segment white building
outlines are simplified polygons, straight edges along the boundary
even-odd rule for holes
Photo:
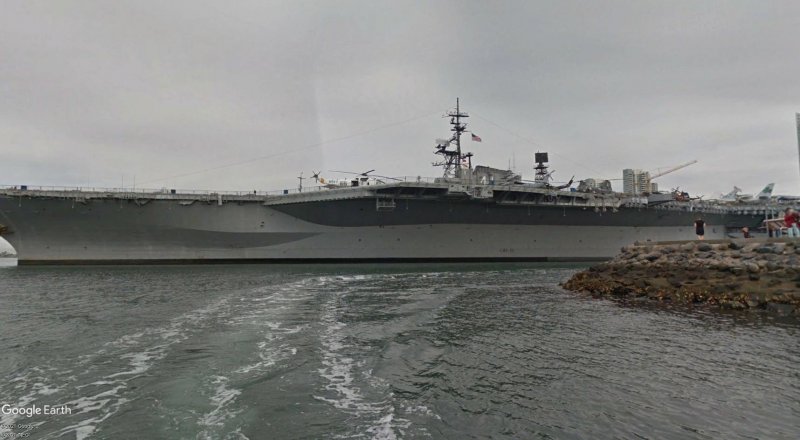
[[[641,195],[641,194],[657,192],[657,185],[651,182],[651,180],[649,172],[638,169],[623,169],[623,189],[624,193],[634,195]]]

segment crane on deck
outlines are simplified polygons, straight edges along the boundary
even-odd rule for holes
[[[693,160],[688,162],[687,162],[667,169],[653,174],[648,174],[647,182],[646,183],[645,188],[652,189],[652,180],[674,172],[682,169],[692,165],[698,162],[698,160]]]

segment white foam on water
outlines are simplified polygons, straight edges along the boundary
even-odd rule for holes
[[[347,276],[343,275],[339,275],[335,277],[335,279],[341,281],[362,281],[371,278],[375,277],[374,276],[366,275],[353,275]]]
[[[242,392],[237,389],[229,387],[229,378],[224,376],[211,376],[212,383],[214,386],[214,393],[209,399],[212,405],[213,409],[199,418],[197,422],[203,429],[196,437],[200,439],[213,439],[220,438],[220,434],[213,429],[224,426],[225,422],[239,414],[242,410],[235,410],[228,408]],[[238,438],[246,438],[238,429]]]
[[[358,354],[359,346],[348,343],[347,334],[348,326],[337,319],[340,297],[333,295],[327,304],[320,319],[323,328],[320,333],[320,342],[322,349],[322,368],[318,369],[319,375],[326,381],[324,395],[313,395],[315,399],[328,403],[337,409],[355,416],[350,420],[364,420],[354,431],[337,437],[346,438],[356,438],[395,439],[406,435],[409,429],[414,429],[416,434],[426,436],[430,435],[424,427],[412,427],[412,422],[401,415],[431,417],[441,421],[441,417],[425,406],[421,405],[411,406],[396,398],[385,381],[373,375],[371,369],[365,369],[365,363],[353,359],[371,357]],[[333,287],[340,283],[342,291],[355,292],[363,288],[371,288],[364,281],[372,282],[377,281],[400,282],[407,278],[450,278],[453,274],[441,272],[417,273],[410,273],[320,277],[320,284],[326,284],[324,293],[330,293]]]
[[[267,369],[277,363],[277,351],[270,346],[267,341],[260,341],[257,345],[257,355],[259,359],[255,362],[241,367],[234,371],[239,374],[247,374],[253,371],[259,371]]]
[[[390,391],[381,401],[368,400],[365,396],[362,388],[354,382],[355,373],[364,367],[363,362],[357,362],[344,351],[355,348],[347,344],[345,334],[346,324],[335,319],[337,298],[335,296],[328,304],[321,320],[324,328],[321,334],[322,362],[323,367],[318,370],[319,375],[326,380],[325,390],[334,397],[313,395],[315,399],[328,403],[338,409],[367,421],[367,426],[359,426],[363,431],[347,437],[362,437],[364,432],[371,438],[391,440],[396,439],[399,431],[400,435],[410,425],[409,421],[396,416],[394,396]],[[379,383],[380,379],[371,377],[371,370],[362,371],[366,384]],[[382,390],[386,387],[372,387],[372,391]]]
[[[232,325],[248,324],[258,328],[263,335],[263,339],[257,343],[254,352],[256,356],[256,360],[237,369],[232,372],[241,375],[267,371],[279,363],[297,354],[297,348],[285,342],[286,337],[300,332],[309,328],[311,324],[302,324],[291,326],[285,326],[280,316],[283,310],[289,309],[292,302],[308,300],[313,294],[307,290],[308,286],[317,283],[316,279],[307,277],[300,280],[280,285],[263,286],[253,290],[252,294],[265,294],[261,296],[251,297],[247,296],[240,298],[238,306],[244,311],[232,317],[225,323]]]
[[[113,341],[103,344],[107,346],[122,347],[133,346],[139,344],[141,338],[147,333],[144,331],[122,336]]]
[[[101,412],[92,417],[80,421],[72,425],[62,428],[51,437],[53,438],[59,438],[71,432],[74,432],[78,440],[82,440],[91,437],[96,430],[98,425],[116,413],[119,409],[131,400],[120,397],[121,392],[127,387],[123,385],[119,385],[113,388],[88,397],[82,397],[65,403],[68,407],[72,409],[75,415],[82,414],[97,413],[105,408],[104,412]]]
[[[223,411],[237,396],[241,394],[240,390],[229,388],[228,386],[229,378],[222,376],[215,376],[213,382],[216,384],[215,393],[210,399],[215,406],[213,410],[201,418],[200,423],[206,425],[221,425],[229,414],[225,414]]]
[[[93,386],[111,385],[115,382],[111,381],[105,380],[100,380],[87,384],[83,385],[79,385],[74,388],[79,389],[81,389]]]
[[[52,387],[43,383],[37,383],[33,385],[35,386],[33,387],[38,388],[38,394],[43,395],[51,395],[56,393],[62,390],[64,388],[58,387]]]
[[[238,374],[248,374],[255,371],[260,372],[268,371],[271,367],[296,355],[298,350],[287,343],[282,343],[277,345],[270,343],[272,341],[262,341],[257,344],[257,355],[258,359],[254,362],[236,369],[234,372]]]
[[[217,374],[208,378],[211,410],[197,417],[197,424],[203,430],[196,436],[201,439],[224,438],[248,439],[239,429],[223,434],[219,430],[244,410],[239,404],[236,410],[238,396],[243,392],[230,386],[231,381],[240,382],[264,374],[297,354],[299,350],[287,341],[287,337],[309,328],[311,324],[285,325],[281,316],[285,310],[291,310],[293,302],[309,300],[314,294],[306,289],[318,282],[312,278],[305,278],[301,280],[276,286],[263,286],[252,291],[252,295],[237,298],[235,308],[237,312],[225,320],[225,324],[237,326],[243,324],[252,327],[263,336],[256,343],[253,351],[254,359],[249,363],[229,372],[227,376]]]
[[[96,394],[92,396],[83,397],[70,401],[66,403],[73,411],[77,411],[77,414],[85,413],[98,410],[110,402],[112,398],[120,396],[120,391],[126,388],[124,385],[118,385],[115,387],[110,389]]]
[[[105,377],[107,379],[113,379],[118,377],[127,376],[135,377],[149,370],[152,366],[154,362],[164,358],[166,355],[166,350],[167,346],[161,345],[145,351],[125,354],[120,356],[120,359],[128,359],[131,369],[112,374]]]
[[[255,371],[263,371],[297,354],[297,349],[284,341],[287,335],[295,334],[309,327],[307,324],[285,327],[279,322],[267,319],[266,314],[274,315],[275,309],[270,307],[269,310],[263,312],[261,317],[252,316],[254,324],[262,327],[263,339],[256,344],[256,351],[257,358],[256,362],[241,367],[234,372],[240,374],[246,374]],[[275,316],[268,316],[274,320]]]
[[[119,410],[120,407],[129,402],[129,399],[117,399],[114,403],[112,408],[104,413],[81,421],[75,424],[66,427],[60,430],[51,437],[47,438],[60,438],[69,433],[74,432],[77,440],[83,440],[91,437],[97,429],[98,425],[110,417]]]
[[[76,440],[82,440],[88,438],[94,431],[96,427],[89,425],[80,425],[75,427]]]
[[[53,377],[57,375],[58,371],[48,368],[36,366],[27,370],[22,374],[6,382],[11,385],[14,390],[23,393],[14,403],[18,407],[27,407],[37,401],[40,396],[49,396],[58,393],[65,388],[54,385],[50,383]],[[12,425],[24,415],[4,414],[0,414],[0,424],[5,425]],[[0,396],[4,397],[3,403],[11,403],[8,397],[11,393],[6,390],[0,389]],[[7,432],[7,429],[0,428],[0,432]]]
[[[331,283],[346,281],[365,280],[370,277],[373,277],[370,275],[330,275],[328,276],[322,276],[316,277],[311,279],[309,284],[313,284],[313,287],[323,287]]]
[[[86,385],[74,385],[75,394],[88,387],[108,388],[90,396],[86,396],[64,403],[73,410],[71,417],[83,414],[93,416],[56,431],[51,437],[58,438],[73,433],[79,439],[91,437],[101,423],[116,413],[131,400],[123,396],[129,388],[128,383],[146,372],[167,355],[170,347],[175,344],[186,340],[201,322],[213,316],[228,303],[226,298],[174,318],[165,326],[146,329],[120,337],[92,353],[80,356],[76,365],[69,369],[58,370],[49,366],[31,368],[25,374],[10,381],[14,388],[24,394],[15,400],[17,406],[29,406],[37,402],[41,396],[51,396],[68,390],[63,386],[51,385],[51,379],[58,379],[63,383],[79,382],[79,378],[97,374],[97,370],[108,361],[102,357],[116,357],[128,361],[128,368],[106,374]],[[3,415],[2,424],[13,424],[19,416]],[[5,396],[11,394],[0,389]]]
[[[394,410],[381,418],[374,424],[366,428],[366,432],[370,434],[372,439],[387,440],[395,440],[398,438],[397,434],[398,430],[402,434],[404,429],[407,429],[410,425],[409,421],[402,419],[396,419],[395,417]]]
[[[422,405],[418,405],[416,406],[408,406],[404,407],[404,411],[409,414],[414,414],[423,415],[435,418],[438,420],[442,420],[440,416],[426,406]]]
[[[279,285],[262,286],[251,291],[250,295],[240,297],[235,305],[238,310],[227,320],[225,324],[234,325],[247,324],[261,326],[266,322],[272,325],[279,325],[273,322],[277,314],[284,310],[291,310],[293,302],[308,300],[312,294],[304,288],[313,280],[303,279],[302,280]]]

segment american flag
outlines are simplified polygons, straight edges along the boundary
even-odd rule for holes
[[[473,141],[478,142],[482,142],[482,139],[480,137],[473,133],[471,133],[472,142]]]

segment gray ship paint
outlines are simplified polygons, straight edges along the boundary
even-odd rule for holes
[[[429,197],[430,184],[417,185],[425,191],[414,193],[412,184],[404,183],[255,199],[251,197],[209,197],[201,199],[177,195],[156,195],[128,198],[112,193],[71,193],[60,196],[53,192],[0,191],[0,221],[7,229],[4,236],[17,250],[20,264],[149,263],[351,261],[579,260],[606,259],[616,254],[621,246],[636,242],[693,239],[692,220],[699,214],[689,211],[690,205],[673,209],[619,206],[606,208],[568,203],[587,203],[586,195],[565,193],[567,205],[509,204],[500,190],[491,197],[475,197],[462,192],[433,191]],[[705,213],[708,238],[723,238],[728,228],[758,225],[763,217],[757,214]],[[543,193],[520,188],[526,195]],[[386,198],[387,190],[397,197]]]

